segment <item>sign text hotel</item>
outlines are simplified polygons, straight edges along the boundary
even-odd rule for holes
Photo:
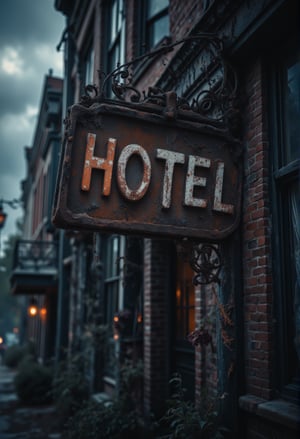
[[[79,229],[86,228],[111,232],[139,234],[150,236],[189,237],[218,240],[227,236],[237,227],[240,208],[240,170],[233,153],[235,145],[217,131],[183,119],[167,120],[161,115],[124,108],[114,105],[100,104],[95,107],[87,108],[78,105],[73,107],[71,118],[71,127],[65,142],[65,148],[57,190],[53,221],[58,227]]]

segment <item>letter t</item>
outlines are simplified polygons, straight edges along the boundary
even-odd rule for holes
[[[162,206],[165,208],[169,208],[171,204],[171,196],[173,179],[174,167],[175,163],[183,164],[185,160],[185,155],[183,154],[161,149],[157,149],[157,153],[156,157],[160,159],[166,159],[164,178],[163,183],[163,191]]]

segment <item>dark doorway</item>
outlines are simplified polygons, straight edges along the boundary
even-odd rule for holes
[[[195,396],[195,358],[194,347],[187,340],[187,335],[195,329],[195,289],[192,283],[194,274],[188,262],[184,261],[176,252],[176,257],[174,257],[172,274],[176,273],[171,296],[173,314],[171,333],[172,338],[171,361],[171,373],[179,372],[182,378],[183,386],[186,390],[186,398],[193,401]]]

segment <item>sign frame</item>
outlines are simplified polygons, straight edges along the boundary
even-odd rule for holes
[[[170,107],[153,104],[133,104],[107,101],[87,106],[76,104],[72,106],[67,121],[59,172],[56,187],[52,221],[56,227],[68,229],[101,231],[111,233],[141,235],[147,237],[174,238],[192,238],[204,241],[220,241],[236,230],[240,221],[242,175],[241,144],[224,129],[205,123],[195,117],[191,111],[186,110],[170,111]],[[181,218],[179,211],[178,222],[168,220],[169,208],[160,201],[161,217],[155,223],[150,218],[159,217],[159,212],[149,217],[149,221],[138,220],[139,209],[135,208],[142,202],[146,205],[145,200],[151,203],[152,181],[146,195],[136,200],[124,198],[124,194],[116,193],[116,185],[107,195],[99,193],[99,200],[87,190],[78,187],[79,178],[78,173],[82,176],[84,165],[82,150],[88,145],[79,141],[84,134],[105,132],[105,126],[110,120],[115,121],[115,128],[119,124],[123,131],[127,120],[129,127],[141,126],[149,132],[154,129],[155,133],[167,132],[169,136],[180,137],[183,132],[188,138],[175,149],[180,155],[185,154],[184,166],[175,161],[173,173],[173,184],[178,177],[177,172],[184,172],[186,176],[190,156],[207,159],[206,165],[200,162],[200,166],[203,176],[197,175],[199,170],[195,164],[190,191],[207,190],[209,179],[209,167],[214,168],[216,186],[221,184],[221,196],[223,190],[224,176],[216,173],[218,163],[225,162],[225,178],[230,177],[234,187],[234,197],[227,192],[231,199],[226,205],[234,205],[234,214],[214,211],[212,224],[204,224],[205,208],[192,206],[180,207],[192,213],[193,221],[189,221],[189,215]],[[102,216],[101,200],[105,199],[106,209],[109,205],[109,197],[121,197],[119,204]],[[109,137],[115,138],[124,147],[120,138],[124,135],[116,129],[102,140],[102,144]],[[151,155],[152,173],[155,166],[166,166],[167,160],[154,159]],[[217,144],[217,156],[202,143],[206,140],[211,145]],[[104,170],[92,169],[91,185],[93,185],[93,176],[104,174]],[[121,152],[115,156],[115,161],[111,169],[113,178]],[[81,151],[81,171],[78,167],[77,151]],[[160,144],[158,150],[169,151],[169,146]],[[138,142],[136,140],[128,144],[137,144],[144,149],[143,140]],[[189,199],[193,201],[203,197],[191,194]],[[113,212],[121,210],[124,216],[115,217]],[[96,158],[105,156],[104,150],[95,154]],[[211,205],[217,201],[215,195],[208,201]],[[199,223],[195,222],[195,210],[198,210]],[[193,144],[189,152],[187,145],[189,141]],[[199,181],[202,181],[202,187],[195,188]],[[86,208],[82,207],[90,195],[90,199],[86,204]],[[226,203],[219,196],[219,203]],[[146,150],[146,154],[150,155],[154,152]],[[75,180],[77,188],[74,193]],[[226,217],[226,225],[222,222]],[[220,184],[220,175],[223,179]]]

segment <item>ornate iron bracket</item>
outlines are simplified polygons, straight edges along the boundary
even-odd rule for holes
[[[188,240],[183,240],[177,243],[177,251],[184,260],[189,261],[191,267],[196,274],[193,279],[193,283],[195,286],[200,285],[206,285],[215,282],[220,283],[219,275],[223,264],[222,256],[217,244],[193,242]]]
[[[224,55],[223,41],[215,34],[201,33],[164,45],[157,49],[116,67],[113,71],[106,75],[99,71],[99,86],[89,85],[85,86],[85,93],[80,102],[84,106],[89,107],[94,104],[107,102],[121,104],[127,107],[151,108],[147,111],[159,111],[168,119],[176,119],[179,114],[183,118],[204,124],[224,132],[231,137],[239,137],[240,113],[237,92],[237,74]],[[197,58],[197,66],[193,67],[196,71],[194,79],[198,86],[198,91],[190,95],[178,96],[174,90],[163,90],[156,84],[149,86],[147,91],[140,91],[137,87],[138,80],[133,76],[143,69],[142,63],[146,60],[156,61],[162,58],[165,69],[164,76],[169,74],[173,79],[171,83],[180,90],[176,81],[180,80],[170,66],[167,66],[167,56],[179,45],[187,48],[192,55],[191,59]],[[192,268],[196,273],[193,279],[193,285],[203,285],[215,282],[220,283],[219,277],[222,264],[222,259],[218,245],[211,243],[200,243],[183,240],[177,246],[183,254],[185,259],[188,259]],[[192,59],[186,69],[193,64]]]
[[[219,275],[222,265],[222,260],[220,252],[216,245],[210,244],[204,243],[206,244],[194,244],[192,250],[190,258],[190,263],[193,270],[197,273],[193,279],[193,285],[199,285],[208,284],[213,282],[220,283]]]
[[[234,134],[237,130],[239,114],[237,99],[237,75],[233,68],[224,56],[223,42],[216,34],[201,33],[164,45],[157,49],[140,56],[124,64],[117,66],[113,71],[106,75],[99,70],[99,87],[88,85],[83,89],[85,93],[81,98],[80,104],[88,107],[95,103],[107,101],[121,102],[125,105],[153,104],[165,108],[170,105],[170,94],[172,94],[172,112],[168,107],[164,114],[168,118],[176,118],[178,111],[188,111],[190,116],[201,122],[219,128],[226,128]],[[197,53],[200,60],[200,67],[197,67],[197,80],[203,84],[199,92],[190,99],[178,96],[174,91],[165,91],[155,85],[149,86],[147,91],[141,91],[137,89],[134,75],[143,68],[142,63],[146,60],[158,61],[161,57],[165,67],[165,73],[173,77],[175,73],[167,65],[167,55],[173,51],[175,47],[180,45],[184,47],[188,45],[187,50],[193,53]]]

